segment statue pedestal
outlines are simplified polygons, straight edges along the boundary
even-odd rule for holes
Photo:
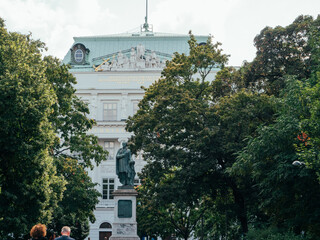
[[[109,240],[138,240],[140,239],[137,234],[136,210],[136,197],[138,194],[136,190],[134,190],[132,186],[122,186],[117,190],[113,192],[114,199],[115,203],[114,212],[114,222],[112,228],[112,235]]]

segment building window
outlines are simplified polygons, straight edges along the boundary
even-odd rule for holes
[[[81,65],[88,64],[85,60],[88,55],[90,51],[90,50],[83,45],[84,44],[78,43],[77,43],[70,49],[71,51],[71,62],[69,62],[70,64],[74,65]]]
[[[141,180],[139,179],[134,179],[134,186],[138,186],[141,185]]]
[[[117,119],[117,103],[105,103],[103,106],[103,120],[110,121],[118,120]]]
[[[138,102],[133,102],[133,115],[136,114],[139,108],[138,106]]]
[[[100,226],[99,228],[112,228],[111,224],[107,222],[103,222]]]
[[[139,152],[138,151],[136,155],[134,155],[134,159],[137,161],[143,161],[142,151]]]
[[[84,55],[83,51],[82,49],[78,49],[75,51],[74,58],[77,63],[81,63],[83,61]]]
[[[105,141],[104,144],[104,149],[108,151],[109,153],[108,158],[106,159],[110,160],[114,160],[115,147],[115,143],[112,141]]]
[[[114,190],[114,179],[112,178],[107,178],[103,179],[102,199],[113,199],[112,193]]]

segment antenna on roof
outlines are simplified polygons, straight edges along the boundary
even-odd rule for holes
[[[145,22],[141,27],[141,32],[153,32],[153,26],[148,24],[148,0],[146,0],[146,11]]]

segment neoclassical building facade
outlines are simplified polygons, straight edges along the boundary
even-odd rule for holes
[[[120,147],[122,142],[127,140],[132,134],[125,131],[125,120],[137,111],[139,101],[143,98],[144,92],[140,86],[148,87],[159,78],[167,60],[171,59],[174,52],[189,54],[188,42],[189,36],[185,35],[157,33],[148,30],[139,32],[102,36],[74,37],[74,43],[64,58],[63,63],[72,65],[70,71],[77,79],[76,94],[82,99],[89,104],[91,118],[96,120],[97,124],[90,132],[99,138],[99,144],[109,151],[108,158],[88,173],[94,182],[98,183],[97,189],[102,195],[95,211],[96,222],[90,226],[89,240],[106,240],[111,235],[114,216],[114,203],[112,193],[120,184],[116,174],[115,154]],[[145,163],[139,154],[138,156],[134,156],[136,172],[140,172]],[[208,36],[195,36],[199,44],[207,42]],[[214,69],[211,74],[212,81],[218,69]],[[139,184],[138,175],[134,183]]]

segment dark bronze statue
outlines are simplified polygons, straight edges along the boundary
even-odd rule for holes
[[[127,148],[127,144],[128,143],[124,142],[122,144],[122,148],[119,149],[116,155],[116,173],[118,176],[121,184],[130,186],[134,186],[134,178],[136,173],[135,172],[134,166],[135,162],[132,158],[131,151]]]

